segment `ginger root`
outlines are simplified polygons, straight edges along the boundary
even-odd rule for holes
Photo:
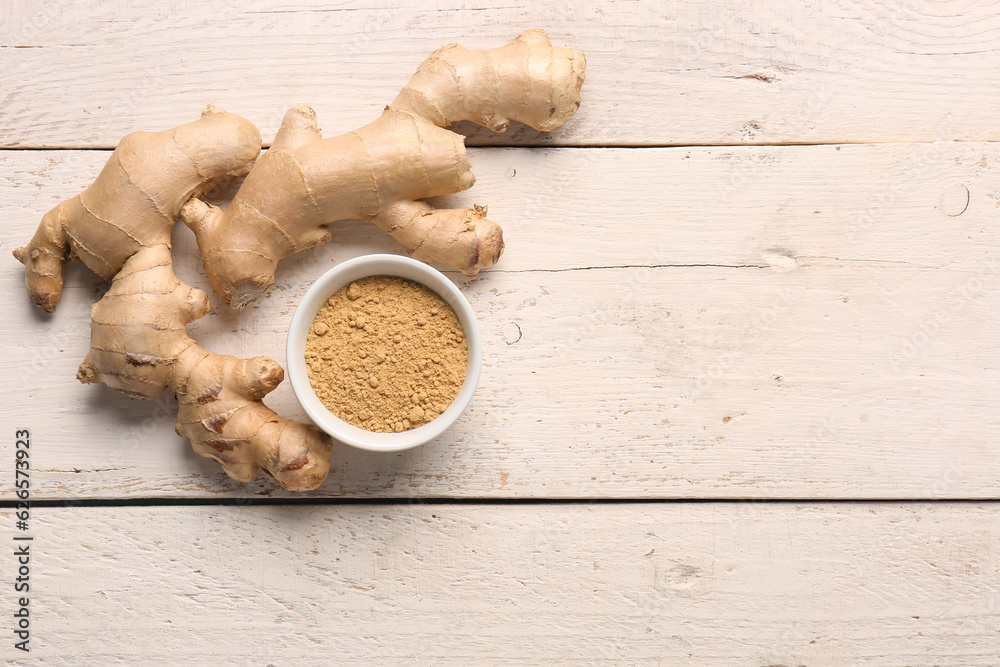
[[[253,123],[210,105],[198,121],[160,132],[135,132],[123,138],[94,183],[79,195],[61,203],[46,214],[30,243],[14,251],[14,256],[26,266],[26,286],[34,304],[51,313],[62,292],[65,259],[77,257],[104,279],[112,279],[129,257],[142,247],[158,244],[169,244],[172,227],[182,205],[192,197],[201,195],[223,180],[247,175],[260,150],[260,135]]]
[[[437,211],[420,199],[467,190],[474,183],[462,136],[442,128],[465,119],[501,132],[514,120],[544,131],[556,130],[578,109],[585,68],[584,56],[571,48],[553,48],[542,30],[528,30],[503,48],[471,52],[454,43],[433,53],[379,119],[351,133],[323,140],[313,110],[305,105],[292,108],[286,115],[270,149],[260,158],[225,212],[194,198],[181,209],[181,217],[196,234],[207,276],[225,304],[238,308],[258,299],[273,282],[277,263],[284,257],[330,241],[329,223],[343,219],[368,219],[393,236],[414,258],[445,263],[471,276],[496,262],[504,248],[500,226],[485,218],[485,207]]]
[[[260,401],[284,379],[280,365],[264,357],[241,359],[204,350],[186,334],[186,325],[210,312],[207,295],[175,278],[170,253],[171,230],[178,215],[194,230],[209,279],[225,303],[239,308],[259,297],[273,281],[278,260],[330,240],[329,223],[351,217],[370,220],[396,238],[413,257],[442,262],[471,275],[495,263],[504,249],[500,227],[485,218],[485,207],[436,211],[422,199],[465,190],[474,184],[462,136],[443,128],[465,119],[501,132],[514,120],[544,131],[554,131],[577,110],[585,65],[583,56],[572,49],[554,49],[541,30],[529,30],[504,47],[474,53],[452,44],[431,55],[380,118],[357,131],[322,140],[313,110],[303,105],[289,110],[270,150],[253,165],[260,152],[261,135],[249,121],[210,106],[198,121],[160,132],[137,132],[124,137],[91,187],[47,212],[31,241],[13,253],[25,266],[26,289],[36,305],[53,313],[63,287],[65,261],[78,258],[113,285],[92,309],[91,350],[77,372],[81,382],[101,382],[131,397],[153,399],[169,388],[178,398],[177,434],[189,438],[196,453],[217,460],[234,480],[249,481],[261,468],[287,490],[314,490],[328,474],[331,440],[314,426],[279,417]],[[226,212],[197,199],[222,179],[247,176]]]
[[[246,175],[260,151],[260,135],[254,125],[239,117],[210,106],[199,121],[159,133],[136,132],[123,139],[94,183],[81,194],[60,204],[46,215],[31,242],[13,253],[25,265],[26,285],[32,300],[44,310],[53,311],[62,289],[64,262],[76,256],[102,277],[115,277],[110,289],[92,309],[91,349],[76,376],[83,382],[101,382],[133,398],[153,399],[169,388],[178,398],[177,433],[190,439],[197,454],[215,459],[232,478],[246,482],[262,468],[284,488],[295,490],[315,489],[328,474],[331,440],[317,428],[278,416],[259,400],[284,379],[280,365],[262,356],[247,361],[206,351],[187,336],[185,325],[210,312],[207,295],[178,281],[173,272],[169,245],[171,230],[183,203],[224,179]]]

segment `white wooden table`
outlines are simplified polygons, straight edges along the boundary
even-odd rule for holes
[[[30,535],[30,654],[15,649],[17,557],[0,557],[0,655],[13,664],[85,665],[441,664],[998,665],[1000,654],[1000,5],[972,0],[669,3],[573,0],[494,7],[483,2],[267,2],[260,0],[143,3],[5,2],[0,17],[0,200],[3,293],[0,518],[8,555]],[[74,379],[89,342],[89,310],[105,285],[75,264],[57,313],[49,317],[30,306],[11,250],[28,240],[44,211],[90,184],[121,135],[189,122],[210,102],[255,121],[268,143],[288,106],[308,102],[331,137],[372,120],[431,50],[456,40],[473,49],[500,46],[528,27],[545,28],[554,43],[585,51],[589,65],[580,113],[551,137],[521,128],[501,136],[467,127],[476,187],[445,202],[486,205],[504,229],[507,250],[498,265],[472,280],[452,274],[477,311],[486,343],[484,376],[470,409],[447,435],[410,453],[378,455],[335,445],[328,482],[313,493],[286,494],[264,478],[240,486],[173,433],[174,399],[145,404]],[[221,307],[188,330],[210,350],[284,360],[284,330],[310,279],[347,257],[401,249],[369,224],[338,224],[332,243],[284,262],[268,299],[240,315]],[[15,529],[15,430],[31,430],[31,517],[27,532]],[[175,265],[181,280],[210,292],[191,234],[181,224],[174,233]],[[305,419],[289,387],[281,386],[267,402],[282,415]]]

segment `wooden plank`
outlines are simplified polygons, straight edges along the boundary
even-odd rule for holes
[[[22,664],[282,664],[327,655],[340,664],[382,664],[403,658],[410,664],[541,664],[720,665],[996,665],[1000,659],[996,619],[1000,609],[1000,515],[996,504],[686,504],[479,506],[473,505],[132,507],[36,508],[30,532],[30,658]],[[19,658],[8,631],[3,655]],[[13,572],[13,556],[3,570]]]
[[[471,155],[481,180],[474,190],[447,201],[490,203],[492,217],[506,226],[508,250],[496,268],[471,281],[454,276],[473,303],[485,335],[485,372],[472,406],[456,427],[432,444],[398,455],[378,455],[342,447],[334,452],[335,471],[315,496],[389,497],[996,498],[1000,489],[1000,420],[998,234],[994,219],[1000,197],[997,144],[758,147],[731,149],[475,149]],[[2,429],[31,428],[37,497],[231,496],[271,494],[274,487],[262,479],[245,487],[231,482],[173,433],[173,403],[140,404],[99,386],[80,386],[73,376],[88,347],[89,308],[102,289],[76,265],[56,315],[37,313],[24,297],[19,265],[10,260],[0,288],[15,297],[4,313],[0,357],[5,378]],[[276,287],[259,307],[241,315],[223,309],[191,326],[194,337],[211,349],[247,357],[263,353],[284,363],[284,332],[294,308],[313,276],[349,256],[399,248],[372,226],[346,222],[335,229],[335,242],[283,263]],[[0,152],[0,213],[7,222],[0,239],[7,252],[27,239],[44,211],[90,182],[108,154],[96,151]],[[175,262],[181,279],[209,291],[191,235],[182,227],[175,234]],[[304,418],[288,386],[282,386],[267,400],[279,413]]]
[[[494,4],[448,0],[383,4],[214,0],[206,6],[210,17],[179,0],[165,0],[152,12],[144,4],[47,0],[41,3],[4,3],[5,20],[0,22],[0,57],[3,67],[0,145],[8,147],[111,147],[130,130],[167,128],[192,119],[210,102],[250,118],[270,142],[285,110],[293,103],[313,104],[327,134],[344,132],[372,120],[432,50],[457,40],[471,48],[490,48],[505,43],[526,27],[544,27],[556,43],[581,49],[589,59],[581,113],[556,135],[543,136],[523,128],[499,137],[476,131],[472,143],[592,145],[826,143],[1000,139],[1000,96],[996,95],[995,74],[1000,64],[1000,17],[995,3],[919,0],[889,7],[860,0],[788,2],[638,3],[621,0]]]

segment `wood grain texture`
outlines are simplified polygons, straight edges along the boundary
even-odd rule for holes
[[[628,149],[473,149],[470,154],[480,182],[472,191],[444,199],[455,204],[485,203],[504,228],[508,249],[496,268],[471,281],[455,276],[477,312],[485,338],[485,368],[479,391],[459,424],[435,442],[398,455],[378,455],[342,447],[334,450],[334,471],[315,496],[389,497],[870,498],[996,498],[1000,489],[1000,374],[998,370],[1000,242],[995,222],[1000,195],[1000,152],[992,142],[915,145]],[[5,379],[2,429],[33,429],[36,497],[227,496],[280,493],[262,479],[245,487],[232,482],[173,433],[173,402],[138,403],[98,386],[80,386],[73,375],[88,346],[89,308],[102,289],[77,265],[55,316],[35,312],[23,295],[20,266],[11,258],[0,276],[0,290],[15,296],[3,315],[1,349]],[[296,303],[315,276],[339,261],[368,251],[399,252],[394,242],[369,225],[350,221],[336,227],[333,243],[285,261],[269,298],[243,316],[223,309],[190,327],[202,346],[246,357],[264,353],[284,364],[284,332]],[[0,153],[0,214],[9,222],[0,234],[5,252],[27,240],[44,211],[91,182],[108,154],[100,151],[11,151]],[[209,291],[191,235],[183,227],[175,233],[175,262],[181,279]],[[304,417],[288,386],[281,386],[267,401],[283,415]]]
[[[588,56],[588,73],[580,115],[552,137],[522,128],[500,137],[472,129],[474,143],[601,145],[891,142],[1000,139],[1000,97],[995,84],[1000,55],[1000,13],[996,2],[920,0],[899,4],[849,0],[795,2],[648,2],[576,0],[502,4],[441,0],[436,2],[340,3],[211,0],[195,7],[180,0],[166,0],[151,8],[141,3],[49,0],[4,2],[0,24],[0,147],[112,147],[130,130],[174,127],[212,103],[250,118],[270,141],[286,108],[301,102],[313,105],[327,134],[345,132],[372,120],[432,50],[457,40],[471,48],[490,48],[505,43],[526,27],[545,28],[556,43],[576,47]]]
[[[787,504],[715,503],[687,504],[462,506],[439,505],[216,507],[45,508],[35,511],[31,567],[32,654],[21,664],[282,665],[322,657],[338,664],[488,664],[773,665],[990,666],[1000,662],[1000,642],[996,621],[1000,606],[1000,513],[996,504]]]

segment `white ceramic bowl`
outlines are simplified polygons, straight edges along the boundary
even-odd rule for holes
[[[443,433],[453,423],[469,404],[479,380],[482,364],[482,339],[472,308],[460,290],[442,273],[422,262],[403,256],[384,254],[375,254],[355,258],[342,263],[322,275],[308,290],[297,307],[290,324],[286,347],[288,374],[294,392],[309,416],[318,427],[339,441],[366,450],[388,452],[405,450],[427,442]],[[453,308],[463,329],[468,348],[468,361],[465,379],[456,398],[446,410],[432,421],[410,430],[390,433],[372,432],[355,426],[339,418],[326,408],[316,395],[309,380],[304,356],[308,332],[319,310],[334,293],[355,280],[372,275],[397,276],[423,284],[438,294]]]

